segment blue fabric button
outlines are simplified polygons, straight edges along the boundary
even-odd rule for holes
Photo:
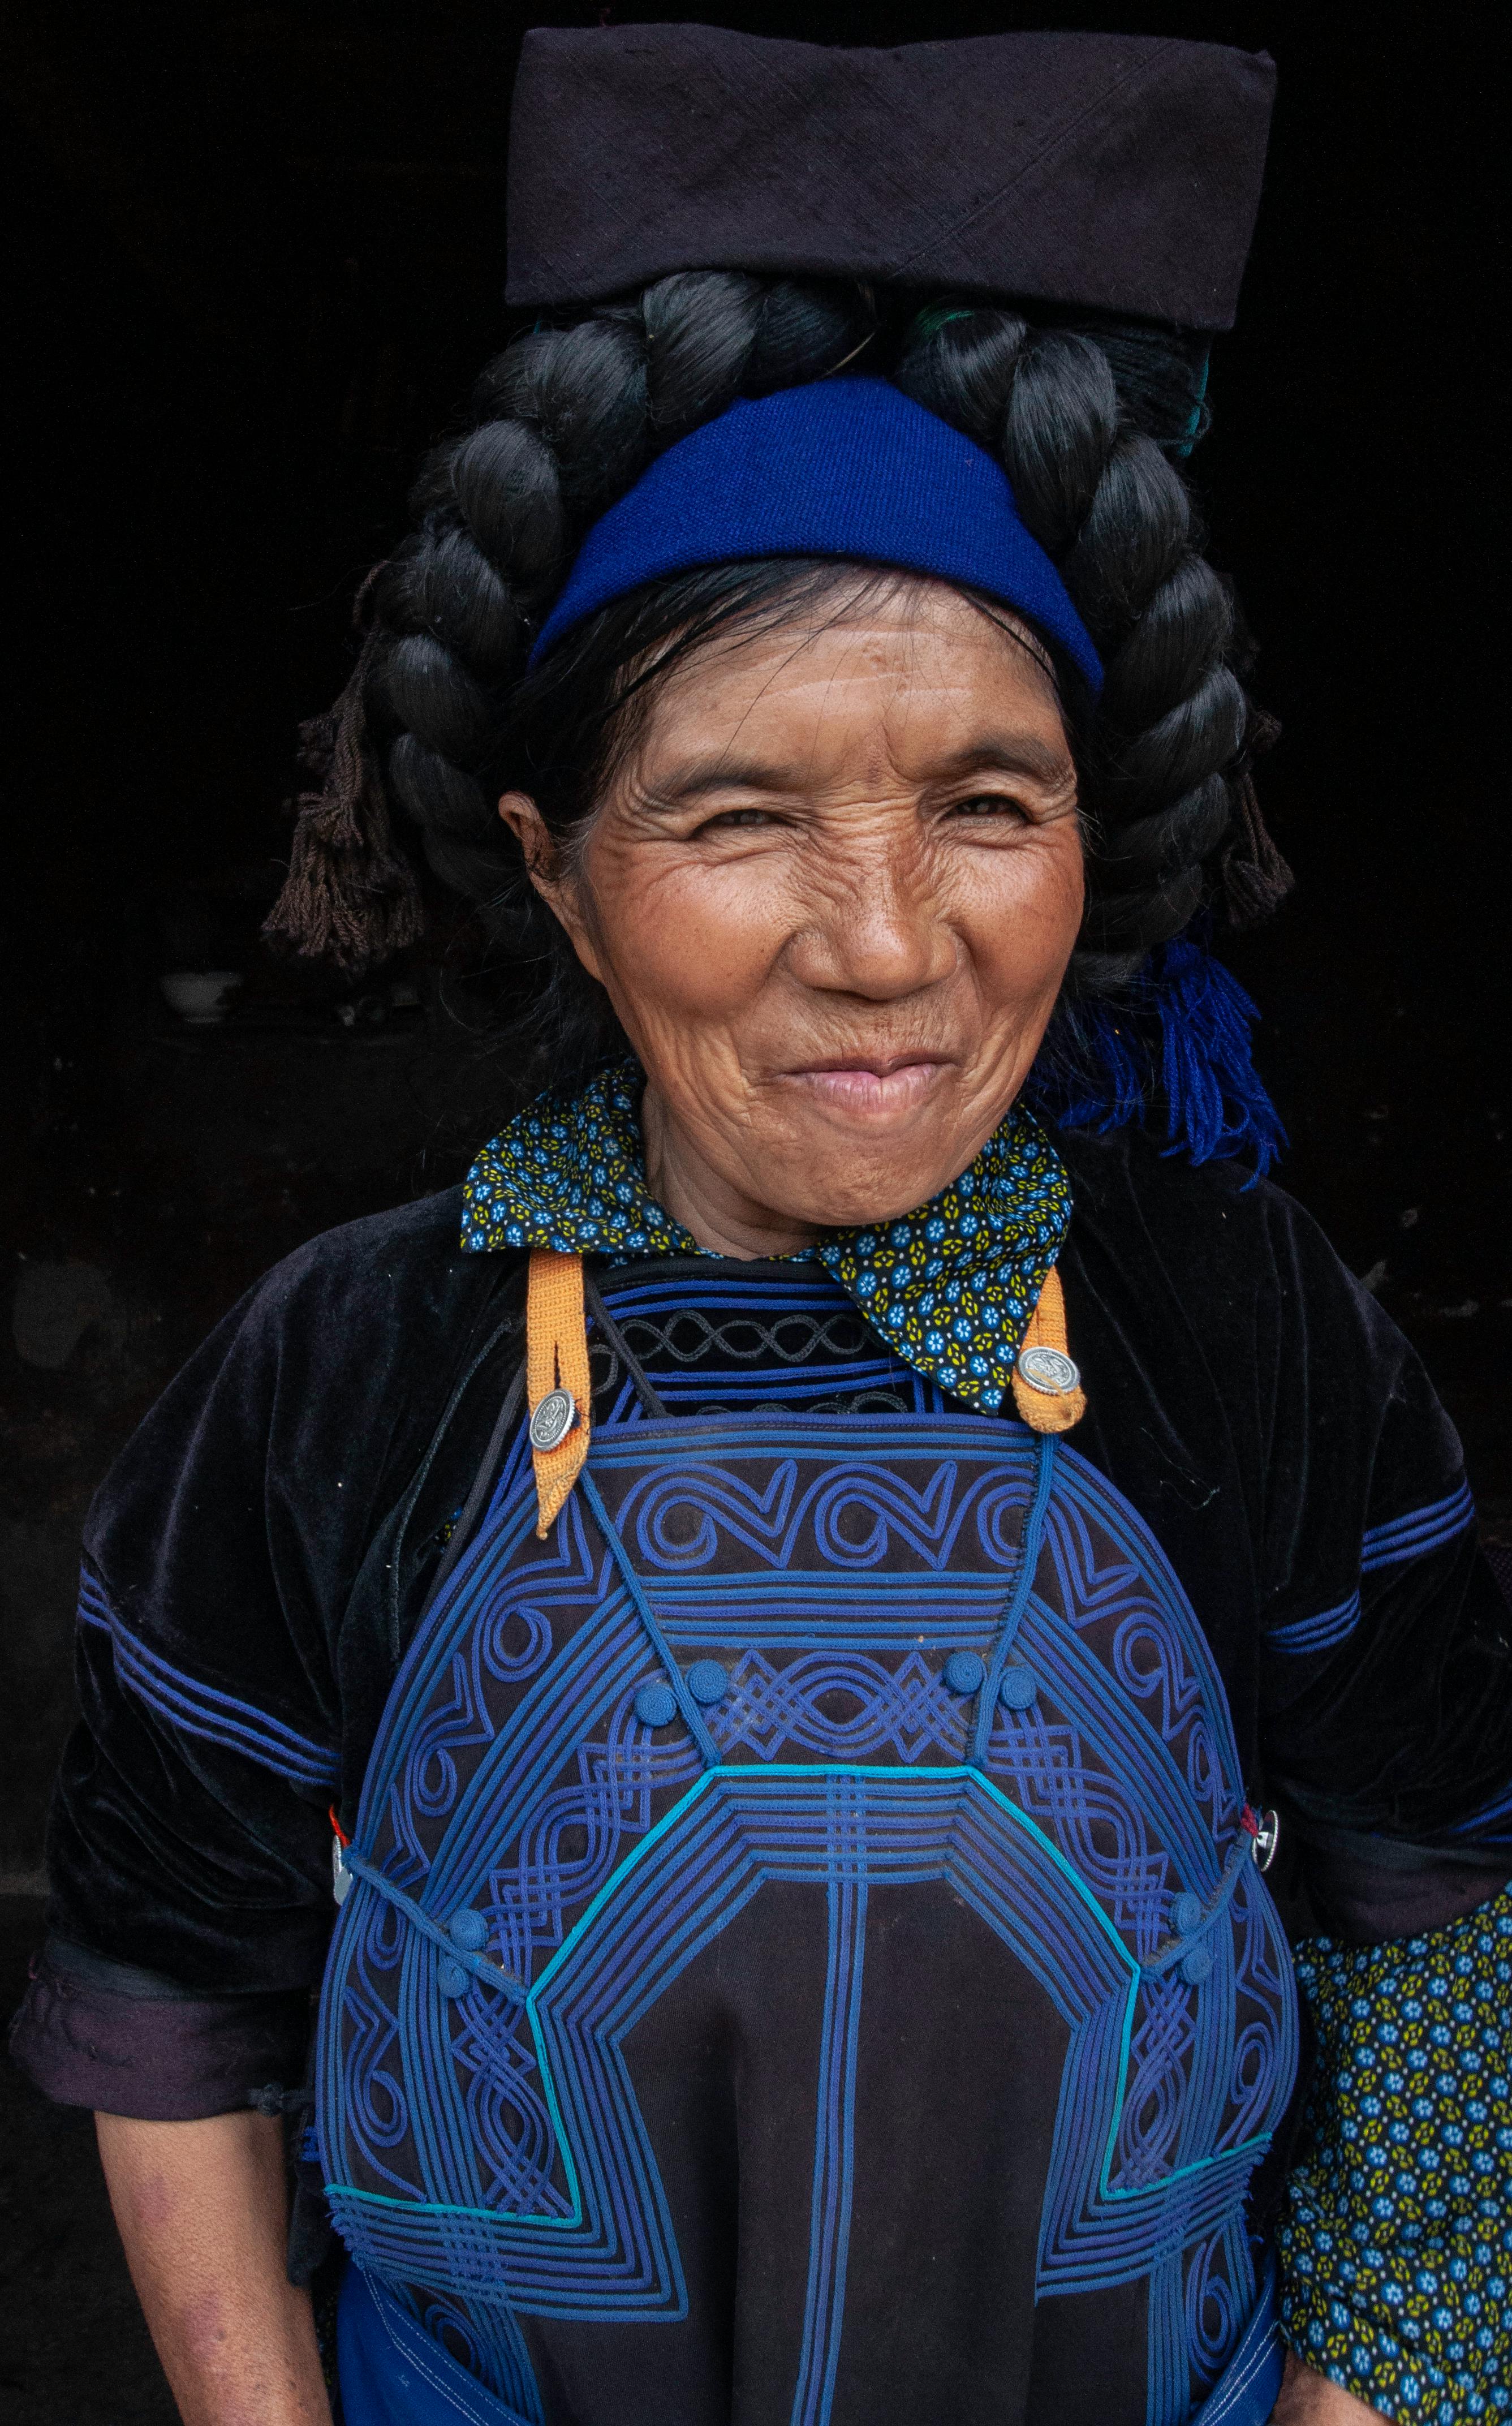
[[[1175,1897],[1171,1910],[1171,1926],[1177,1935],[1185,1936],[1200,1926],[1205,1916],[1203,1902],[1195,1893],[1185,1892]]]
[[[464,1909],[454,1915],[448,1925],[448,1933],[455,1945],[466,1952],[478,1952],[487,1945],[488,1928],[484,1917],[479,1912]]]
[[[443,1958],[439,1966],[438,1981],[442,1994],[451,1998],[460,1997],[472,1983],[472,1974],[462,1965],[450,1958]]]
[[[976,1693],[985,1679],[985,1664],[978,1654],[968,1651],[955,1651],[947,1658],[943,1672],[945,1684],[956,1693],[965,1695]]]
[[[999,1686],[999,1697],[1005,1707],[1014,1710],[1021,1710],[1030,1707],[1037,1696],[1037,1680],[1032,1670],[1022,1664],[1012,1664],[1005,1670]]]
[[[647,1727],[659,1728],[671,1722],[678,1713],[677,1698],[668,1686],[661,1682],[651,1682],[640,1688],[635,1698],[634,1707],[635,1718]]]
[[[1213,1954],[1206,1945],[1199,1944],[1192,1947],[1183,1957],[1179,1966],[1182,1979],[1190,1984],[1197,1984],[1208,1976],[1213,1966]]]
[[[685,1681],[690,1694],[700,1705],[712,1706],[718,1703],[729,1690],[730,1678],[724,1666],[713,1658],[697,1661],[686,1671]]]

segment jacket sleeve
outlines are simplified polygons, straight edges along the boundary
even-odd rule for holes
[[[1512,2411],[1512,2128],[1507,2127],[1512,2081],[1512,1897],[1504,1891],[1456,1921],[1412,1938],[1362,1947],[1312,1938],[1298,1949],[1298,1977],[1313,2020],[1318,2054],[1279,2229],[1282,2335],[1307,2364],[1404,2426],[1435,2426]]]
[[[1299,1943],[1297,1978],[1311,2021],[1316,2059],[1279,2226],[1282,2333],[1305,2362],[1385,2415],[1418,2425],[1512,2410],[1512,2338],[1504,2322],[1512,2241],[1512,2139],[1504,2128],[1509,2051],[1504,2023],[1512,1958],[1512,1685],[1507,1609],[1480,1547],[1458,1441],[1409,1345],[1300,1220],[1280,1254],[1282,1326],[1267,1504],[1269,1591],[1260,1652],[1265,1778],[1302,1850],[1307,1898],[1323,1933]]]
[[[1278,1256],[1282,1301],[1267,1484],[1260,1678],[1263,1767],[1269,1788],[1307,1847],[1324,1919],[1349,1936],[1407,1934],[1463,1910],[1466,1871],[1484,1870],[1483,1894],[1512,1871],[1512,1658],[1508,1609],[1477,1541],[1474,1508],[1457,1437],[1411,1347],[1300,1216]]]
[[[445,1286],[428,1290],[394,1232],[424,1226],[421,1210],[330,1235],[282,1264],[223,1321],[151,1412],[96,1496],[86,1532],[75,1653],[81,1717],[61,1763],[48,1837],[50,1942],[14,2030],[12,2052],[40,2087],[64,2101],[167,2120],[225,2111],[268,2081],[296,2078],[331,1917],[330,1806],[352,1757],[348,1704],[375,1698],[374,1679],[355,1675],[343,1615],[368,1545],[426,1439],[447,1384]]]

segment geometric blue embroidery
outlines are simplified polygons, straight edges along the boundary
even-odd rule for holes
[[[1474,1503],[1468,1482],[1462,1480],[1456,1489],[1440,1500],[1367,1530],[1362,1539],[1361,1574],[1368,1574],[1383,1566],[1428,1554],[1462,1532],[1474,1519]]]
[[[797,2385],[792,2410],[793,2426],[813,2426],[828,2415],[836,2377],[844,2310],[854,2171],[855,2097],[867,1905],[873,1865],[867,1843],[867,1807],[873,1781],[842,1769],[825,1773],[828,1956],[817,2100],[816,2141],[810,2224],[810,2258]],[[802,1789],[812,1796],[815,1785],[805,1777]]]
[[[689,2297],[666,2196],[623,2048],[636,2023],[770,1880],[813,1888],[828,1917],[805,2309],[793,2418],[825,2426],[842,2365],[858,2050],[864,2043],[867,1914],[876,1887],[941,1879],[1047,1994],[1070,2033],[1040,2215],[1037,2297],[1147,2283],[1149,2426],[1178,2426],[1227,2360],[1255,2299],[1242,2203],[1247,2177],[1288,2100],[1296,2059],[1291,1965],[1273,1903],[1243,1848],[1243,1786],[1222,1687],[1197,1619],[1146,1526],[1086,1461],[1002,1419],[947,1413],[646,1418],[632,1407],[594,1433],[587,1474],[543,1545],[535,1539],[534,1480],[517,1439],[482,1527],[410,1645],[371,1761],[356,1834],[364,1867],[338,1917],[321,2007],[318,2127],[332,2209],[346,2244],[523,2416],[540,2416],[517,2318],[675,2320]],[[445,1995],[442,1951],[370,1883],[372,1873],[420,1906],[439,1934],[461,1907],[484,1918],[489,1960],[529,1986],[523,2004],[478,1978]],[[943,1682],[951,1652],[991,1662],[1017,1610],[1012,1655],[1036,1679],[1030,1705],[984,1710]],[[635,1715],[639,1690],[717,1659],[729,1688],[690,1724],[651,1730]],[[1178,1899],[1206,1913],[1205,1966],[1185,1977],[1172,1933]],[[1043,1545],[1027,1560],[1024,1534],[1037,1479],[1045,1484]]]
[[[746,1281],[722,1270],[715,1282],[706,1273],[684,1278],[673,1273],[626,1286],[614,1285],[615,1319],[633,1352],[640,1351],[642,1318],[654,1319],[656,1392],[670,1414],[689,1405],[709,1415],[779,1401],[800,1411],[806,1402],[845,1395],[855,1412],[864,1412],[872,1396],[879,1412],[940,1412],[947,1403],[939,1384],[905,1363],[875,1337],[866,1338],[854,1304],[830,1280],[793,1273],[774,1318],[770,1282]],[[628,1379],[607,1420],[634,1420],[641,1411]],[[800,1351],[801,1360],[774,1370],[771,1349],[786,1340]],[[836,1351],[845,1342],[855,1342],[850,1355]]]
[[[222,1744],[268,1769],[296,1787],[327,1794],[340,1783],[340,1759],[334,1747],[315,1743],[252,1705],[215,1689],[174,1666],[130,1633],[110,1604],[98,1579],[87,1568],[81,1571],[78,1622],[110,1635],[116,1674],[121,1683],[177,1731]]]

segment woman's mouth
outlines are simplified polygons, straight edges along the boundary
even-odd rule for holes
[[[815,1064],[785,1074],[790,1083],[800,1086],[826,1108],[862,1117],[884,1117],[919,1107],[934,1092],[953,1065],[943,1059],[922,1056],[894,1059],[890,1057],[872,1062],[853,1059]]]

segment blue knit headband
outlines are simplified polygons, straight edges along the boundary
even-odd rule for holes
[[[1102,689],[1102,665],[1053,563],[1021,521],[1006,475],[985,450],[881,379],[855,377],[825,380],[737,404],[669,448],[587,532],[566,584],[529,654],[533,667],[571,630],[608,602],[669,574],[714,565],[783,556],[845,558],[923,574],[986,594],[1019,612],[1069,655],[1095,691]]]

